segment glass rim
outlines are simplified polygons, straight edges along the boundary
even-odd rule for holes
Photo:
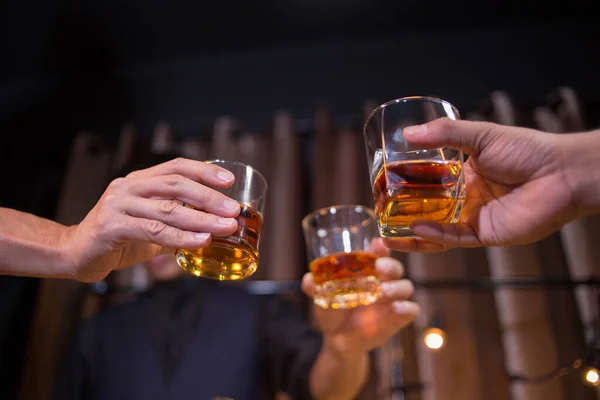
[[[333,205],[320,208],[311,212],[304,217],[301,222],[303,229],[312,228],[309,224],[316,216],[324,216],[333,213],[329,212],[333,209],[340,210],[354,209],[355,210],[359,209],[373,219],[373,222],[377,222],[376,216],[374,210],[371,208],[363,205],[357,204],[341,204],[337,205]]]
[[[223,163],[232,164],[245,167],[250,169],[260,177],[263,182],[265,186],[265,190],[264,191],[265,193],[268,187],[268,183],[264,175],[254,167],[250,165],[243,162],[237,161],[228,160],[220,159],[211,159],[213,160],[208,160],[204,162],[208,164],[212,164]]]
[[[392,105],[401,103],[405,103],[418,100],[427,102],[443,104],[450,106],[460,120],[460,113],[456,106],[446,100],[439,98],[431,96],[406,96],[387,101],[381,104],[374,109],[368,116],[365,120],[363,131],[364,135],[366,132],[366,128],[369,122],[374,115],[381,110],[387,107]]]

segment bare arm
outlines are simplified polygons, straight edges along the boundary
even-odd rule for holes
[[[0,208],[0,274],[40,277],[69,277],[69,271],[74,269],[69,265],[66,243],[72,229],[58,223],[29,214],[6,208]]]
[[[364,352],[353,353],[340,351],[336,350],[333,345],[326,340],[311,371],[310,380],[311,391],[316,398],[322,400],[347,400],[355,398],[359,393],[367,380],[369,372],[369,365],[368,354]]]
[[[200,248],[210,243],[211,235],[226,236],[237,230],[236,216],[240,213],[239,204],[213,189],[231,186],[235,177],[229,172],[217,166],[185,159],[176,159],[144,170],[136,171],[112,182],[94,207],[78,225],[67,227],[43,218],[9,209],[0,209],[0,274],[42,277],[70,278],[88,282],[101,280],[113,269],[124,268],[150,259],[160,253],[176,248]],[[182,205],[191,205],[194,209]]]
[[[323,334],[323,344],[310,372],[310,389],[315,398],[321,400],[346,400],[356,398],[364,387],[369,376],[369,352],[383,344],[404,327],[415,319],[420,310],[418,305],[408,300],[412,295],[414,288],[411,282],[402,278],[404,271],[402,264],[394,258],[385,257],[389,252],[378,238],[374,243],[374,252],[381,256],[376,262],[376,271],[381,282],[382,296],[378,301],[370,305],[351,309],[325,309],[315,306],[314,313]],[[313,297],[315,287],[312,274],[308,273],[304,276],[302,288],[309,297]]]

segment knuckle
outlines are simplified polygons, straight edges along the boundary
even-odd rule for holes
[[[197,211],[196,211],[194,216],[195,222],[199,224],[199,225],[203,225],[207,222],[210,222],[210,219],[209,219],[207,214],[203,212]]]
[[[447,117],[442,117],[437,120],[437,124],[440,129],[444,131],[446,131],[451,125],[453,120]]]
[[[180,242],[184,240],[185,238],[185,232],[181,230],[177,229],[174,232],[174,236],[177,241]]]
[[[125,178],[133,179],[137,178],[140,174],[140,171],[138,170],[134,171],[133,171],[128,174],[127,174]]]
[[[177,157],[170,161],[171,165],[175,167],[179,166],[185,163],[185,159],[182,157]]]
[[[180,206],[180,204],[174,201],[170,200],[160,200],[157,205],[159,213],[168,216],[172,215]]]
[[[110,182],[107,189],[108,192],[112,192],[121,190],[127,186],[127,179],[125,178],[119,177],[121,178],[117,178]]]
[[[155,237],[160,235],[165,230],[167,226],[163,223],[159,221],[153,220],[149,220],[145,225],[145,229],[148,234]]]
[[[101,205],[103,209],[110,209],[112,210],[117,208],[120,201],[121,197],[113,193],[108,193],[102,197]]]
[[[220,196],[220,194],[214,190],[206,188],[203,192],[203,196],[204,202],[205,204],[212,203],[216,202]]]
[[[164,179],[166,185],[172,187],[176,187],[180,186],[183,182],[183,178],[179,175],[173,174],[169,175],[166,175]]]

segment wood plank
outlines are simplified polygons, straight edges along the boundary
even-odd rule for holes
[[[62,360],[81,315],[81,306],[86,292],[83,284],[69,280],[44,279],[41,287],[32,326],[22,379],[22,388],[19,398],[23,400],[50,400],[56,377],[61,366]],[[112,156],[108,150],[101,148],[97,136],[83,132],[76,137],[67,170],[59,203],[56,221],[67,225],[78,224],[93,206],[104,190]]]

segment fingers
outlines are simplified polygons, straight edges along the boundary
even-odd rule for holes
[[[391,252],[390,249],[385,246],[382,239],[380,238],[374,238],[370,243],[368,251],[373,253],[380,257],[384,257],[389,256]]]
[[[154,176],[169,175],[181,175],[193,181],[203,183],[212,187],[217,187],[222,188],[231,186],[235,178],[233,174],[229,171],[216,165],[194,160],[182,158],[177,158],[172,160],[143,170],[135,171],[128,175],[128,178],[142,178]]]
[[[421,310],[420,306],[416,303],[411,301],[394,301],[391,305],[392,312],[392,316],[394,319],[396,329],[399,329],[407,325],[413,321],[419,314]]]
[[[447,248],[458,247],[478,247],[482,245],[481,241],[471,225],[464,223],[442,224],[432,221],[416,221],[411,224],[410,228],[416,235],[420,236],[423,240],[438,243]]]
[[[378,277],[380,281],[390,281],[399,279],[403,277],[404,273],[404,268],[401,262],[393,258],[389,257],[382,257],[377,259],[375,267]]]
[[[384,298],[390,301],[405,300],[411,298],[414,292],[414,285],[410,280],[406,279],[397,280],[384,282],[381,283],[381,291]]]
[[[507,129],[500,125],[488,122],[457,120],[453,120],[446,118],[440,118],[425,124],[416,126],[407,127],[403,130],[403,134],[407,142],[420,148],[428,149],[442,147],[448,147],[460,150],[471,155],[477,155],[488,145]]]
[[[384,238],[383,241],[386,247],[396,251],[403,252],[428,253],[431,252],[443,252],[457,247],[453,245],[433,242],[420,238]]]
[[[118,221],[111,221],[111,226],[103,232],[111,238],[116,240],[125,242],[132,241],[156,244],[170,248],[182,248],[191,250],[201,248],[207,246],[211,240],[211,234],[204,232],[199,233],[180,229],[167,225],[159,221],[155,220],[141,218],[125,217]]]
[[[138,198],[131,196],[127,196],[122,199],[122,210],[129,215],[133,217],[159,221],[169,226],[180,229],[185,231],[210,233],[216,236],[227,236],[235,232],[237,228],[237,221],[233,218],[224,218],[187,207],[176,201],[170,200],[161,200]]]
[[[303,276],[302,283],[302,289],[305,294],[310,298],[313,298],[315,294],[315,286],[312,273],[307,273]]]
[[[224,217],[232,218],[238,216],[241,210],[240,204],[221,193],[181,175],[159,175],[133,179],[127,178],[127,182],[118,182],[116,189],[112,183],[114,190],[124,190],[129,193],[137,196],[146,198],[155,197],[179,200],[197,209],[201,210]]]

